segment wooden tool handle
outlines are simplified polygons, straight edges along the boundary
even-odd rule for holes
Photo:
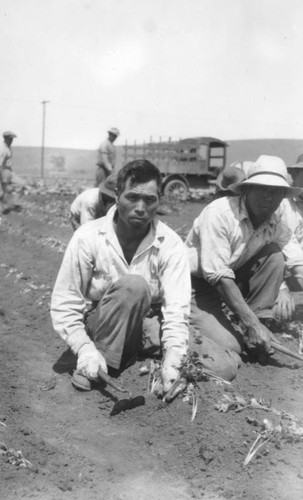
[[[109,376],[105,371],[100,368],[99,368],[98,372],[98,376],[109,385],[111,386],[119,392],[128,393],[130,394],[130,391],[129,391],[120,385]]]
[[[301,361],[303,361],[303,356],[295,352],[294,352],[280,344],[276,342],[272,341],[270,343],[271,347],[277,351],[281,352],[290,356]]]

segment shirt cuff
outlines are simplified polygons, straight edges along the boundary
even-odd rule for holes
[[[79,330],[72,333],[67,337],[66,342],[68,346],[76,356],[78,352],[82,345],[88,343],[92,343],[91,339],[89,337],[86,333],[87,332]]]

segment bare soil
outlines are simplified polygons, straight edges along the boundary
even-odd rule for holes
[[[192,407],[180,397],[168,405],[147,392],[147,376],[139,375],[139,368],[147,362],[142,359],[118,376],[118,380],[131,390],[133,395],[145,395],[146,404],[113,417],[109,416],[113,403],[122,396],[113,390],[96,386],[90,393],[78,392],[71,386],[71,376],[76,360],[66,349],[61,339],[53,332],[49,312],[50,295],[62,258],[65,246],[72,234],[67,218],[70,197],[62,195],[29,196],[25,197],[23,210],[18,213],[12,212],[3,217],[0,229],[0,286],[1,290],[0,317],[1,380],[0,437],[3,453],[0,457],[0,499],[85,500],[107,499],[114,500],[171,500],[204,499],[299,500],[303,499],[303,442],[267,443],[246,468],[242,465],[259,429],[249,422],[273,418],[271,413],[260,410],[218,412],[215,407],[224,394],[261,397],[272,402],[272,406],[303,419],[303,364],[282,354],[275,354],[265,366],[245,357],[236,380],[228,387],[211,380],[199,383],[197,416],[192,423],[191,416]],[[190,202],[180,205],[176,212],[160,217],[184,238],[191,224],[202,208],[201,202]],[[20,451],[33,467],[24,467],[10,462],[6,449]],[[278,328],[277,336],[288,348],[298,351],[298,337],[283,338]],[[302,298],[297,294],[299,316]]]

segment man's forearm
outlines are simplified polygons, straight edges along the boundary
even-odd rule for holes
[[[233,279],[229,278],[221,278],[217,284],[216,287],[222,299],[230,309],[230,310],[236,314],[246,327],[251,326],[260,322],[255,314],[246,303],[240,290]]]

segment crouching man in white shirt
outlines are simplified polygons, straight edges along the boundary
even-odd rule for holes
[[[107,372],[108,367],[122,369],[133,361],[142,346],[143,330],[151,329],[157,333],[163,356],[162,370],[164,394],[168,391],[177,377],[179,368],[188,348],[188,320],[190,305],[190,272],[184,244],[176,233],[155,217],[160,199],[161,175],[158,169],[147,160],[135,160],[122,168],[118,173],[116,203],[109,211],[106,216],[81,226],[74,234],[67,248],[52,294],[51,313],[54,328],[78,358],[76,371],[73,376],[73,384],[78,388],[90,390],[92,380],[97,380],[99,367]],[[86,319],[87,301],[93,303],[93,310]]]

